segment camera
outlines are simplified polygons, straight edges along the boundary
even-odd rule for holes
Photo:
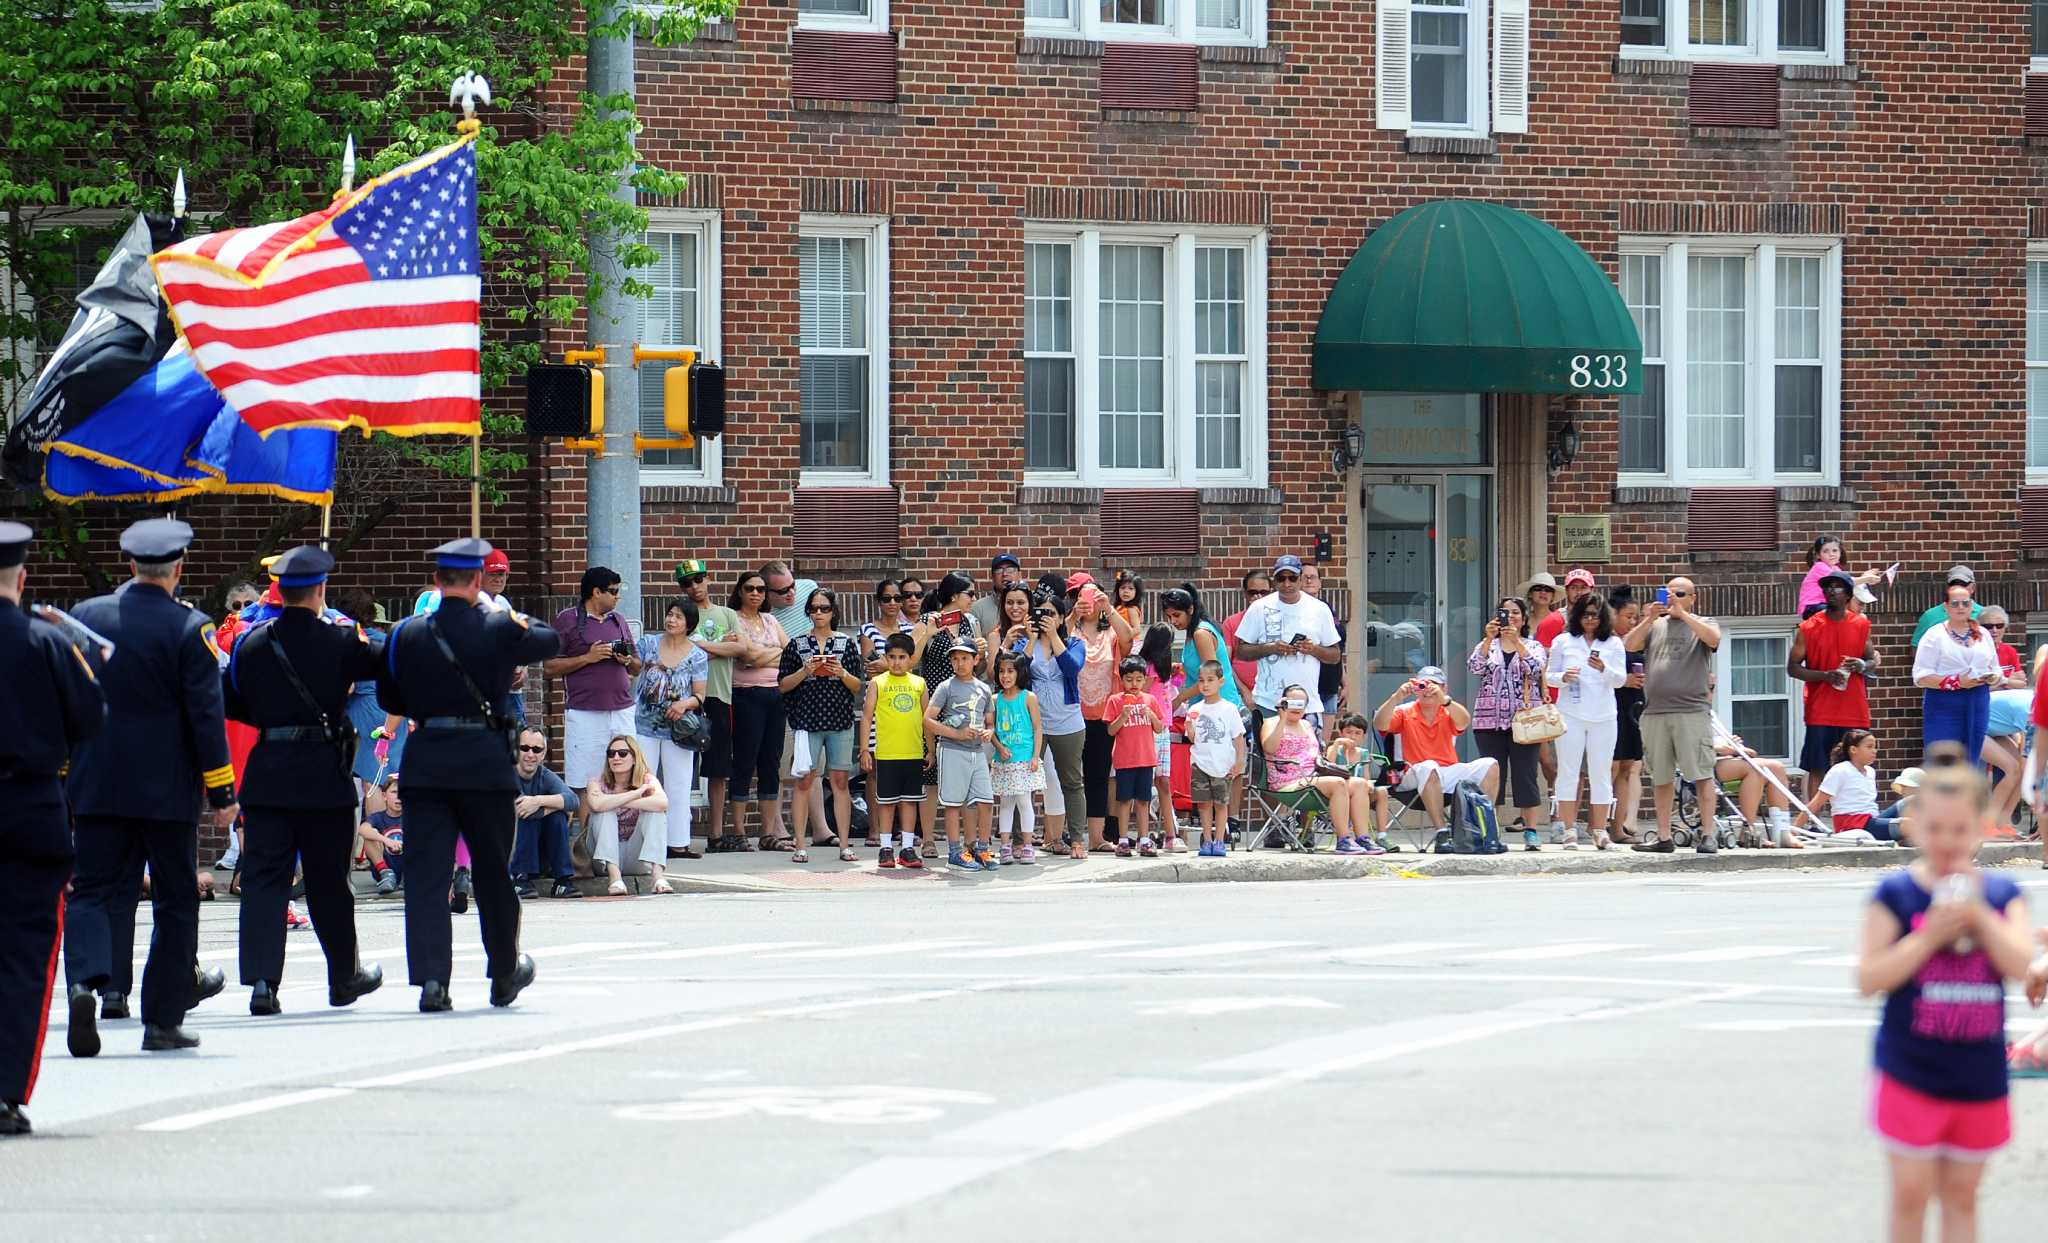
[[[1048,606],[1036,607],[1032,612],[1032,616],[1037,619],[1041,620],[1057,616],[1057,610]]]
[[[1497,610],[1496,618],[1496,622],[1502,630],[1508,629],[1509,623],[1509,612],[1504,608]]]
[[[614,654],[621,657],[630,656],[633,652],[633,645],[629,640],[612,640],[609,645]]]

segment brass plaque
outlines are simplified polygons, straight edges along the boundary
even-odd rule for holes
[[[1581,562],[1608,562],[1611,558],[1611,524],[1609,514],[1591,515],[1557,515],[1556,559],[1559,564],[1569,565]]]

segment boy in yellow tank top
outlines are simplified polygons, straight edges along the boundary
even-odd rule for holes
[[[862,741],[862,765],[870,774],[869,801],[880,835],[879,868],[922,868],[915,832],[917,808],[924,798],[924,768],[930,752],[925,720],[926,684],[920,676],[909,672],[916,648],[910,634],[898,633],[887,637],[884,652],[886,672],[869,682],[857,737]],[[904,806],[906,826],[899,852],[892,829],[897,806]]]

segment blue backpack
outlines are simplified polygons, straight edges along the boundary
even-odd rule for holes
[[[1439,833],[1435,846],[1438,853],[1473,854],[1504,854],[1508,848],[1501,841],[1496,811],[1493,804],[1479,789],[1467,782],[1461,781],[1452,788],[1452,826]]]

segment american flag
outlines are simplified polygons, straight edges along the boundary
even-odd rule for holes
[[[287,222],[202,235],[160,251],[150,261],[197,367],[254,430],[265,435],[280,428],[373,429],[400,435],[476,432],[479,425],[479,253],[476,235],[476,166],[473,145],[466,139],[415,160],[323,210]]]

